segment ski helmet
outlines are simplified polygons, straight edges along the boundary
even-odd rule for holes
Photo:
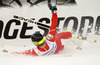
[[[31,39],[34,45],[35,44],[36,46],[40,46],[44,44],[45,42],[45,36],[44,36],[38,31],[34,33],[31,37]]]

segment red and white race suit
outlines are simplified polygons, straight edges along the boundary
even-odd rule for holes
[[[64,48],[64,45],[62,45],[61,40],[62,39],[68,39],[72,37],[71,33],[69,32],[56,33],[57,19],[57,13],[53,13],[52,16],[52,24],[51,25],[49,34],[46,36],[45,44],[46,44],[45,48],[41,48],[37,46],[35,48],[24,51],[26,52],[17,53],[20,54],[33,55],[41,56],[55,54],[57,53]]]

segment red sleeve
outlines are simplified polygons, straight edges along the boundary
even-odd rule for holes
[[[22,52],[22,54],[31,55],[36,55],[37,57],[36,51],[35,53],[34,49],[28,49],[30,50],[26,50],[25,52]]]
[[[37,56],[38,56],[34,50],[35,49],[33,49],[31,54]]]
[[[47,38],[49,41],[54,41],[55,39],[56,31],[57,21],[58,17],[57,19],[57,13],[53,13],[55,14],[52,14],[52,18],[50,30],[48,35]]]
[[[35,49],[31,49],[27,50],[23,52],[14,52],[11,54],[20,54],[31,55],[38,56],[34,50]]]
[[[55,13],[56,14],[52,14],[52,20],[50,30],[49,34],[55,35],[56,33],[57,20],[57,14]]]

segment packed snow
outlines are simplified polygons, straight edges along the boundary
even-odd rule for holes
[[[57,54],[52,55],[48,56],[37,56],[23,55],[11,54],[11,52],[22,51],[27,49],[32,48],[32,46],[28,46],[24,47],[26,46],[20,47],[8,46],[9,45],[5,46],[7,45],[0,47],[0,65],[35,65],[33,64],[38,65],[100,65],[100,61],[99,63],[100,57],[100,44],[96,43],[90,43],[89,41],[83,40],[81,40],[77,41],[81,44],[77,44],[76,43],[78,42],[74,42],[77,40],[73,40],[71,39],[69,40],[62,40],[62,42],[65,46],[63,51],[61,51]],[[5,48],[8,52],[9,53],[3,52],[2,52]],[[78,45],[80,46],[81,45],[81,48],[83,49],[77,49],[78,47]]]

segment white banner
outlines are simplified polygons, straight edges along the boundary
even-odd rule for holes
[[[39,31],[46,36],[47,35],[49,31],[49,27],[44,26],[44,25],[32,23],[32,21],[35,22],[39,22],[43,24],[48,25],[50,26],[51,22],[52,14],[48,7],[48,2],[49,0],[30,0],[1,0],[0,3],[0,46],[5,45],[13,45],[17,46],[30,45],[32,44],[30,37],[34,32]],[[53,0],[50,1],[57,4],[58,14],[58,25],[57,27],[62,30],[65,29],[73,32],[78,35],[82,35],[83,37],[87,37],[87,35],[95,35],[99,36],[100,34],[100,9],[99,4],[100,0],[75,0]]]

